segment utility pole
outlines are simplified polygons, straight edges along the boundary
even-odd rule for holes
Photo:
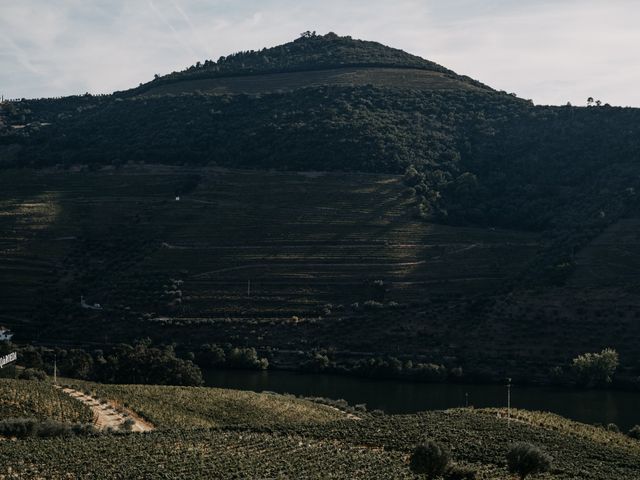
[[[249,298],[251,290],[250,278],[247,282],[247,295]]]
[[[511,389],[512,385],[511,382],[511,378],[507,378],[507,412],[508,422],[510,425],[510,421],[511,415],[510,417],[511,401]]]
[[[57,385],[57,354],[54,353],[54,385]]]

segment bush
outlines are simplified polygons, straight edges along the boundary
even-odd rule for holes
[[[430,363],[419,363],[414,365],[410,373],[415,378],[421,381],[442,381],[446,380],[447,376],[447,369],[443,366]]]
[[[47,376],[43,370],[32,368],[25,368],[18,376],[19,379],[26,380],[35,380],[42,381],[46,380]]]
[[[69,424],[48,420],[41,421],[29,418],[10,418],[0,422],[0,436],[10,438],[17,438],[38,437],[43,438],[60,437],[76,435],[83,436],[94,434],[97,432],[92,424]]]
[[[412,454],[410,460],[410,468],[416,475],[425,475],[429,480],[445,473],[450,461],[450,455],[447,448],[433,441],[427,441],[426,443],[417,447]]]
[[[385,306],[380,302],[372,300],[368,300],[363,303],[363,307],[366,309],[381,309]]]
[[[249,347],[245,348],[239,347],[234,347],[227,355],[227,361],[226,366],[232,368],[266,370],[268,367],[268,360],[265,358],[259,358],[255,348]]]
[[[162,384],[196,386],[204,384],[201,370],[193,362],[176,357],[175,351],[172,346],[153,347],[150,340],[142,340],[133,345],[120,344],[113,348],[107,356],[97,358],[96,380],[107,383],[154,384]]]
[[[609,423],[607,426],[607,430],[611,432],[619,433],[620,431],[619,427],[614,423]]]
[[[326,370],[331,364],[330,360],[327,355],[319,353],[312,354],[314,355],[309,354],[309,359],[303,363],[301,368],[306,371],[315,372],[321,372]]]
[[[223,349],[216,345],[204,344],[196,354],[195,356],[195,360],[198,365],[203,368],[214,368],[225,364],[226,359],[226,355]]]
[[[135,422],[133,419],[129,418],[127,418],[123,423],[121,426],[121,429],[125,431],[132,431],[134,424],[135,426]]]
[[[529,475],[546,472],[551,468],[551,457],[536,446],[526,443],[517,443],[512,446],[508,452],[506,457],[508,469],[511,473],[518,474],[521,480],[525,479]]]
[[[446,472],[444,476],[445,480],[476,480],[476,470],[470,467],[461,466],[457,465],[451,465]]]
[[[0,436],[7,437],[23,438],[34,435],[37,421],[33,419],[17,418],[10,418],[0,422]]]
[[[613,375],[619,363],[618,354],[614,349],[605,349],[598,353],[587,353],[574,358],[572,362],[572,371],[575,377],[577,383],[590,387],[605,384],[611,383]]]
[[[94,435],[98,433],[98,431],[92,424],[88,424],[76,423],[71,426],[71,430],[75,435],[82,436]]]
[[[628,436],[637,440],[640,440],[640,425],[636,425],[630,429],[627,434]]]

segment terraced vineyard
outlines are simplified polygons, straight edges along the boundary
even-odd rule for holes
[[[424,299],[425,291],[431,296],[491,291],[522,268],[539,246],[535,236],[515,232],[439,226],[417,221],[408,213],[411,201],[401,195],[404,189],[400,177],[371,175],[270,173],[207,170],[200,178],[196,189],[175,201],[175,194],[194,174],[187,169],[144,169],[89,173],[7,172],[1,177],[3,197],[1,276],[4,310],[0,320],[13,328],[29,327],[30,317],[53,310],[72,318],[79,314],[79,295],[106,308],[127,307],[165,322],[169,319],[196,324],[202,322],[238,320],[278,321],[319,317],[325,305],[347,305],[372,299],[370,282],[382,279],[390,290],[387,301],[410,302]]]
[[[576,263],[577,268],[570,282],[572,286],[581,288],[599,286],[623,286],[636,289],[640,284],[638,273],[640,265],[639,261],[640,245],[640,221],[636,218],[625,218],[612,225],[608,228],[577,255]]]
[[[554,291],[513,290],[513,283],[545,245],[536,234],[501,230],[437,225],[415,219],[400,176],[333,173],[284,173],[148,166],[90,172],[7,170],[0,179],[2,198],[0,270],[0,323],[17,331],[17,338],[90,346],[149,336],[161,342],[170,338],[190,350],[205,342],[255,346],[276,366],[297,367],[305,360],[299,352],[332,348],[334,360],[343,361],[375,355],[393,355],[405,359],[440,363],[488,378],[546,379],[550,368],[566,364],[578,354],[613,346],[621,354],[620,374],[632,382],[637,376],[638,297],[630,286],[602,288],[590,272],[604,261],[598,239],[577,257],[578,268],[568,286]],[[612,228],[616,241],[606,248],[620,256],[633,247],[633,234],[618,236]],[[88,305],[102,304],[101,311],[80,307],[81,294]],[[624,265],[623,259],[606,265]],[[382,292],[373,282],[382,280]]]
[[[299,72],[275,73],[237,77],[227,77],[193,80],[185,80],[151,88],[145,91],[143,95],[152,95],[173,94],[198,91],[216,94],[234,94],[243,93],[252,94],[292,90],[309,86],[328,85],[348,86],[357,85],[391,86],[418,89],[452,89],[473,90],[482,88],[476,84],[465,82],[439,72],[426,70],[394,68],[381,68],[343,67],[345,68]]]

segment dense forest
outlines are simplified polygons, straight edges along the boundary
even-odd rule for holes
[[[330,86],[304,89],[286,94],[221,96],[193,94],[130,99],[83,97],[57,101],[29,101],[11,105],[9,118],[24,117],[26,122],[53,123],[20,130],[3,140],[23,146],[13,165],[33,166],[85,164],[96,166],[140,162],[287,170],[327,170],[396,173],[409,172],[409,194],[419,196],[423,217],[538,230],[566,222],[567,203],[585,210],[592,218],[617,215],[639,186],[636,160],[640,154],[639,113],[636,109],[605,107],[580,108],[564,107],[538,107],[504,94],[477,92],[424,92],[367,87],[338,89]]]

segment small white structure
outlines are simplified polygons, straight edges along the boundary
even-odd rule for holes
[[[0,342],[5,341],[9,341],[13,338],[13,334],[9,329],[2,327],[0,327]]]
[[[102,308],[100,304],[98,303],[96,303],[92,305],[87,304],[85,301],[83,296],[81,296],[80,304],[82,308],[96,310],[102,310]]]
[[[175,199],[175,201],[180,201],[180,196],[176,196]]]

